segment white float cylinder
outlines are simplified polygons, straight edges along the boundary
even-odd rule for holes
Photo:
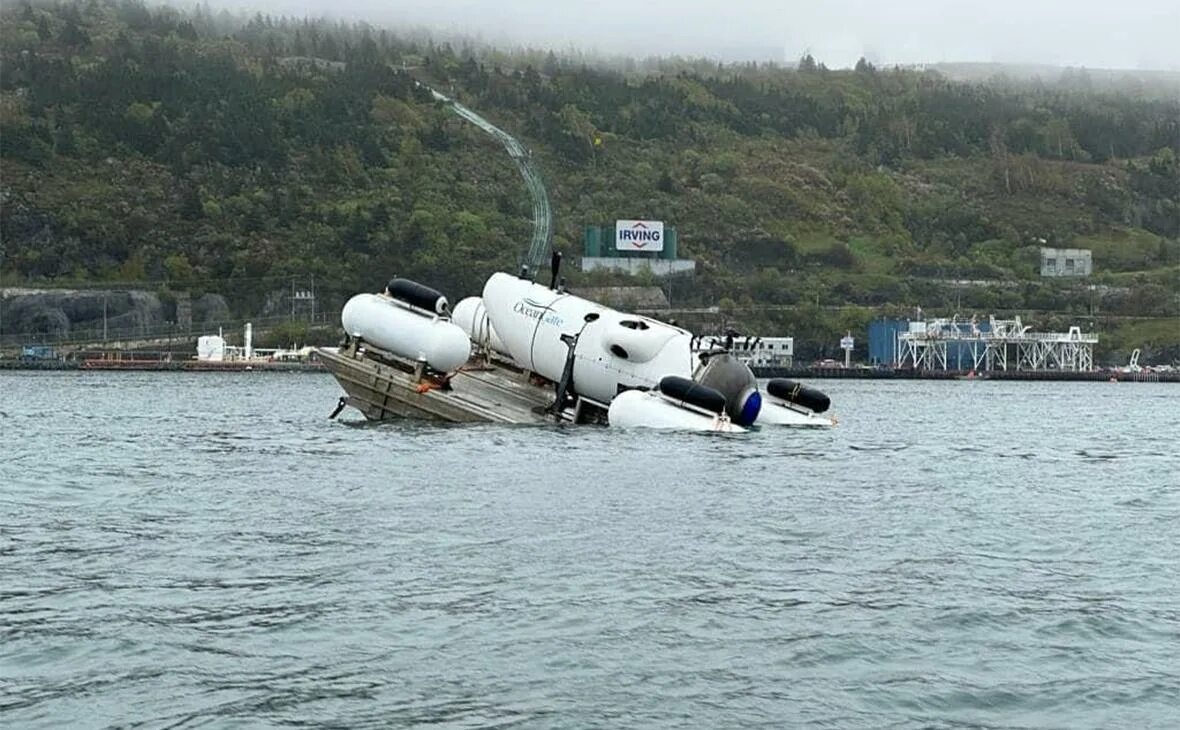
[[[467,297],[456,304],[452,313],[452,321],[467,333],[472,342],[485,348],[506,356],[511,357],[507,347],[496,332],[489,319],[481,297]]]
[[[350,336],[361,339],[396,355],[414,360],[423,360],[435,370],[446,372],[454,370],[466,363],[470,356],[471,343],[466,333],[452,322],[414,310],[402,302],[380,295],[363,293],[354,296],[345,305],[341,316],[343,328]]]
[[[834,420],[830,417],[814,413],[801,408],[793,407],[769,394],[763,394],[763,404],[756,422],[758,426],[828,427],[835,426]]]
[[[746,430],[719,415],[684,407],[673,402],[654,391],[627,390],[617,395],[611,402],[608,409],[608,423],[613,427],[670,429],[732,433],[742,433]]]
[[[482,300],[489,320],[507,351],[518,365],[554,381],[560,380],[569,350],[560,335],[581,333],[577,344],[573,374],[574,390],[581,395],[609,404],[621,387],[653,387],[666,375],[692,376],[691,334],[682,329],[651,319],[617,311],[568,293],[561,293],[505,273],[495,273],[485,284]]]

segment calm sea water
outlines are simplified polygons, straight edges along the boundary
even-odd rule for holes
[[[7,727],[537,727],[948,727],[1175,728],[1180,716],[1180,388],[1167,384],[817,381],[832,397],[842,424],[830,432],[774,431],[738,437],[583,429],[363,425],[354,411],[326,420],[340,391],[331,376],[266,374],[0,373],[0,725]]]

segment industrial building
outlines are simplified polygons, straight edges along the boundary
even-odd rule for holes
[[[607,269],[636,275],[647,269],[657,275],[688,273],[695,271],[695,260],[678,258],[678,239],[676,229],[672,227],[665,227],[662,221],[618,220],[613,227],[587,225],[584,234],[584,254],[581,261],[582,271]]]
[[[1093,370],[1093,348],[1098,340],[1097,335],[1083,332],[1076,325],[1064,333],[1034,332],[1017,317],[1007,321],[992,316],[985,322],[943,318],[919,321],[882,319],[871,323],[869,331],[870,360],[876,364],[916,370],[942,370],[985,371],[995,370],[1084,372]]]
[[[897,335],[901,332],[908,330],[909,320],[893,318],[879,318],[870,323],[868,333],[869,362],[874,365],[881,366],[891,366],[897,361],[898,343]]]
[[[696,346],[700,351],[717,347],[724,347],[741,361],[754,368],[788,368],[793,366],[794,344],[794,337],[773,337],[739,336],[730,338],[712,336],[701,338]]]
[[[1040,272],[1041,277],[1063,277],[1088,276],[1092,274],[1092,255],[1089,249],[1068,249],[1041,247],[1040,252],[1041,267]]]

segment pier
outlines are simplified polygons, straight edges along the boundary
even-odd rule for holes
[[[323,363],[317,358],[295,361],[256,359],[245,359],[217,361],[180,358],[166,352],[120,352],[116,351],[92,352],[72,352],[69,357],[25,358],[0,359],[0,370],[113,371],[200,372],[327,372]]]
[[[898,333],[895,366],[922,371],[941,370],[964,370],[976,372],[1016,371],[1085,373],[1093,371],[1093,347],[1099,341],[1096,334],[1082,332],[1075,326],[1064,333],[1034,332],[1017,317],[1009,321],[992,317],[982,326],[973,319],[961,322],[958,318],[911,322],[908,329]]]
[[[911,368],[873,367],[764,367],[752,366],[752,370],[758,378],[788,378],[798,380],[833,379],[887,380],[954,380],[1011,381],[1134,382],[1155,382],[1180,383],[1180,371],[1156,372],[1146,370],[1134,372],[1118,370],[1067,371],[1053,370],[1001,370],[978,372],[956,369],[942,370],[938,369],[918,370]]]

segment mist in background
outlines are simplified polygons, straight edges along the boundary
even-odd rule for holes
[[[695,0],[605,0],[571,3],[549,0],[331,0],[210,0],[210,6],[235,11],[359,20],[395,30],[415,27],[439,33],[468,36],[496,46],[524,46],[641,58],[665,55],[702,56],[728,61],[764,60],[791,63],[807,52],[833,69],[852,66],[861,55],[876,64],[913,64],[959,62],[1034,64],[1096,68],[1180,71],[1180,3],[1175,0],[1128,0],[1119,3],[1088,0],[995,0],[967,3],[944,0],[896,0],[892,2],[849,0],[699,2]]]

